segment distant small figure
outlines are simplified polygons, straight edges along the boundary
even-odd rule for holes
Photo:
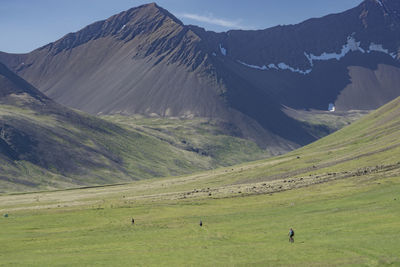
[[[9,215],[8,214],[4,214],[4,217],[7,218],[8,218]]]
[[[291,228],[290,228],[289,232],[288,236],[289,234],[289,242],[292,243],[294,242],[294,236],[295,234],[293,229]]]
[[[131,221],[132,225],[135,223],[134,218],[132,218]]]
[[[199,224],[201,228],[203,224],[201,219]]]

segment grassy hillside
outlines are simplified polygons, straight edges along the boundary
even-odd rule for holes
[[[190,119],[176,118],[146,117],[139,115],[129,116],[111,115],[100,117],[107,120],[137,131],[148,135],[165,142],[179,149],[193,152],[199,155],[209,157],[213,167],[234,165],[240,163],[270,157],[271,155],[268,150],[264,150],[260,148],[252,141],[236,136],[231,136],[235,134],[233,126],[217,120],[213,120],[202,118],[194,118]]]
[[[118,183],[147,178],[186,174],[217,167],[267,157],[269,153],[259,148],[255,143],[216,132],[218,128],[204,123],[197,128],[186,125],[181,126],[183,135],[173,141],[167,137],[161,139],[162,131],[156,137],[152,133],[160,130],[156,129],[145,131],[112,123],[84,114],[61,108],[39,111],[28,106],[4,105],[0,106],[0,124],[4,135],[4,140],[11,144],[16,152],[10,156],[4,151],[1,161],[0,192],[26,191]],[[200,142],[194,142],[195,136]],[[168,125],[161,126],[168,130]]]
[[[264,158],[273,156],[268,150],[262,150],[253,142],[249,140],[241,138],[238,129],[235,130],[234,126],[221,121],[202,118],[182,119],[184,118],[148,117],[137,115],[128,116],[114,115],[110,115],[100,117],[111,122],[120,124],[139,132],[147,134],[153,137],[170,144],[177,148],[194,152],[201,155],[211,157],[213,166],[227,166]],[[368,111],[355,111],[331,112],[311,110],[311,111],[287,109],[285,111],[290,117],[303,123],[310,133],[317,138],[321,138],[344,127],[349,125],[370,112]]]
[[[398,221],[400,214],[400,163],[398,159],[400,142],[400,98],[392,102],[355,123],[313,144],[281,157],[181,177],[153,179],[122,185],[63,191],[0,196],[0,213],[9,215],[0,219],[0,241],[5,245],[0,254],[0,262],[5,265],[86,265],[91,264],[120,266],[129,264],[158,266],[185,265],[210,266],[254,265],[260,266],[400,266],[399,249],[400,225]],[[294,228],[296,233],[294,245],[287,242],[287,232],[290,227]],[[203,228],[197,225],[200,219],[204,222]],[[130,218],[135,217],[135,225],[131,225]]]
[[[321,138],[326,136],[344,127],[349,125],[357,120],[370,113],[370,111],[362,110],[338,111],[333,112],[318,110],[298,110],[287,108],[285,108],[284,111],[287,115],[299,121],[303,122],[306,128],[308,128],[310,133],[317,138]]]
[[[83,114],[64,109],[41,111],[22,106],[0,105],[0,119],[5,139],[15,151],[15,157],[6,154],[1,157],[1,191],[16,191],[49,189],[113,183],[160,176],[183,174],[198,170],[211,168],[210,160],[191,152],[177,149],[164,142],[133,130],[129,131],[111,123]]]

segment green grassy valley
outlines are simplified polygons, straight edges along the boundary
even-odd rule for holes
[[[398,156],[400,151],[400,99],[397,99],[349,126],[310,145],[283,156],[193,174],[186,176],[143,180],[127,184],[60,191],[23,194],[8,194],[0,196],[0,213],[9,215],[0,219],[0,241],[5,245],[0,254],[0,263],[4,265],[89,265],[94,264],[107,266],[134,265],[153,266],[190,265],[203,266],[218,265],[225,266],[240,265],[271,266],[396,266],[400,264],[398,239],[400,231],[398,220],[400,216],[400,161]],[[288,242],[287,232],[291,226],[296,232],[294,245]],[[131,225],[131,217],[135,217],[135,224]],[[198,224],[200,219],[204,224],[202,228]]]
[[[0,218],[2,249],[0,255],[0,264],[5,266],[16,265],[42,266],[89,265],[116,266],[126,265],[153,266],[204,266],[217,265],[224,266],[241,265],[272,266],[396,266],[400,264],[398,239],[399,201],[400,180],[398,176],[387,178],[353,178],[270,195],[266,194],[253,196],[216,199],[198,198],[190,200],[128,200],[132,195],[122,190],[117,197],[93,197],[71,207],[71,196],[79,197],[79,191],[64,198],[62,192],[52,208],[40,203],[46,199],[46,195],[37,195],[36,207],[29,208],[19,203],[19,210],[9,209],[9,218]],[[290,226],[296,230],[294,245],[288,242],[287,233]],[[6,211],[4,201],[10,204],[20,198],[16,196],[2,199],[1,210]],[[131,216],[135,217],[135,225],[131,225]],[[200,218],[204,224],[202,228],[198,224]]]

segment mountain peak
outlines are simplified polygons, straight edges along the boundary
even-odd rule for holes
[[[125,41],[130,40],[139,35],[153,32],[161,27],[166,25],[169,27],[183,26],[183,23],[173,15],[153,2],[136,7],[112,16],[107,19],[93,23],[89,25],[77,32],[67,34],[59,40],[49,44],[39,49],[47,49],[53,53],[56,54],[64,50],[68,50],[88,42],[88,41],[98,39],[104,37],[114,37]]]
[[[154,8],[160,10],[164,10],[164,9],[160,7],[160,6],[155,3],[157,2],[150,2],[152,3],[144,4],[138,7],[138,8],[142,7],[143,8]]]
[[[109,18],[110,19],[115,18],[122,14],[128,14],[136,16],[146,16],[147,19],[152,18],[159,16],[163,16],[172,20],[176,23],[182,25],[184,24],[177,18],[167,10],[159,6],[154,2],[146,4],[136,7],[132,8],[124,12],[122,12]]]

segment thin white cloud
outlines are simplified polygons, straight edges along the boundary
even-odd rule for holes
[[[184,13],[177,16],[183,18],[184,18],[192,20],[209,24],[214,25],[221,26],[226,28],[241,29],[247,29],[249,28],[242,25],[241,26],[241,21],[239,20],[234,21],[221,18],[217,18],[215,17],[211,14],[205,16],[191,13]]]

